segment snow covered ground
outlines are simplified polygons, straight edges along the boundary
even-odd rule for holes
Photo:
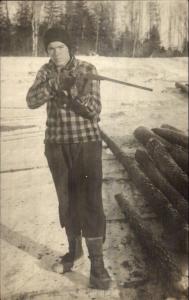
[[[26,105],[25,96],[35,77],[37,71],[43,63],[47,62],[48,58],[32,58],[28,57],[12,58],[3,57],[1,62],[1,212],[1,299],[62,299],[66,300],[77,299],[117,299],[136,300],[147,299],[160,300],[165,299],[161,289],[157,284],[147,278],[145,263],[145,259],[138,243],[120,211],[114,198],[115,194],[122,191],[126,193],[131,204],[142,207],[144,201],[129,180],[127,174],[108,149],[103,148],[103,197],[105,210],[107,218],[107,238],[104,248],[105,261],[113,280],[112,287],[109,291],[103,292],[88,289],[89,263],[85,247],[85,260],[71,272],[61,276],[52,271],[52,266],[60,256],[67,251],[67,244],[64,232],[59,227],[56,195],[49,170],[44,155],[44,146],[43,142],[46,116],[45,106],[35,110],[29,110]],[[133,58],[110,58],[94,57],[80,57],[94,64],[100,74],[106,76],[153,88],[153,92],[145,91],[108,82],[101,82],[101,97],[103,106],[100,125],[103,130],[117,141],[127,153],[133,152],[133,131],[139,126],[145,126],[149,128],[158,127],[162,124],[166,123],[188,132],[188,105],[187,96],[175,88],[175,81],[187,81],[188,75],[188,63],[186,58]],[[158,236],[158,225],[150,221],[149,225]],[[148,210],[147,215],[152,215]]]

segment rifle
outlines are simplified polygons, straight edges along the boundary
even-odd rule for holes
[[[103,76],[94,74],[85,74],[85,79],[88,80],[104,80],[113,82],[124,85],[130,86],[141,89],[149,91],[153,91],[153,89],[146,87],[130,83],[118,80]]]

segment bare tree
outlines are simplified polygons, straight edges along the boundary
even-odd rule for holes
[[[0,4],[0,33],[1,41],[0,50],[1,54],[4,52],[8,54],[10,53],[11,45],[11,25],[8,8],[7,1],[2,1]]]
[[[134,7],[133,5],[133,10],[135,14],[134,13],[134,17],[132,21],[134,20],[135,21],[134,24],[135,24],[134,29],[134,33],[133,31],[134,36],[133,47],[132,57],[135,57],[136,47],[137,42],[139,39],[139,33],[140,23],[141,7],[141,3],[142,2],[138,3],[138,7]]]
[[[95,47],[95,53],[98,53],[99,43],[99,35],[100,21],[100,17],[102,13],[103,7],[102,9],[102,5],[100,2],[96,4],[95,13],[96,13],[95,15],[96,19],[95,17],[96,25],[96,32]]]
[[[39,30],[40,14],[42,3],[42,1],[32,1],[32,47],[33,45],[32,54],[33,56],[37,56],[38,54],[38,40]]]

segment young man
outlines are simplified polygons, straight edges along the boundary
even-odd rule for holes
[[[59,202],[59,217],[61,226],[65,228],[69,245],[69,252],[63,256],[62,263],[64,267],[64,272],[70,271],[73,266],[75,260],[83,254],[81,242],[82,234],[85,238],[91,263],[90,282],[92,287],[102,289],[108,289],[110,284],[110,277],[104,266],[102,248],[103,242],[105,238],[105,217],[103,209],[101,190],[102,184],[102,162],[101,158],[102,146],[101,138],[98,123],[101,109],[99,81],[95,80],[88,80],[91,74],[97,74],[95,67],[89,63],[79,60],[74,57],[71,44],[67,32],[60,28],[51,28],[46,33],[44,37],[44,45],[47,52],[50,57],[49,63],[43,65],[38,72],[34,83],[29,90],[27,96],[27,103],[29,108],[33,109],[37,108],[46,103],[47,105],[47,117],[45,137],[45,153],[54,182]]]

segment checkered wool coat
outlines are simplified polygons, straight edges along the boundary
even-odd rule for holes
[[[97,74],[96,68],[91,64],[72,57],[66,66],[62,68],[60,76],[59,76],[55,65],[51,59],[47,64],[43,65],[39,71],[33,84],[30,88],[27,94],[26,100],[29,108],[33,109],[37,108],[46,103],[47,105],[47,116],[45,136],[45,143],[49,142],[54,143],[80,143],[92,141],[101,141],[100,130],[98,125],[99,119],[99,115],[101,111],[100,90],[100,84],[98,80],[90,80],[87,91],[84,91],[84,79],[83,74]],[[68,82],[67,78],[75,78],[73,86],[66,86]],[[74,109],[75,105],[69,105],[75,101],[77,101],[76,109]],[[83,110],[86,114],[82,114]],[[72,99],[70,103],[69,98]]]

